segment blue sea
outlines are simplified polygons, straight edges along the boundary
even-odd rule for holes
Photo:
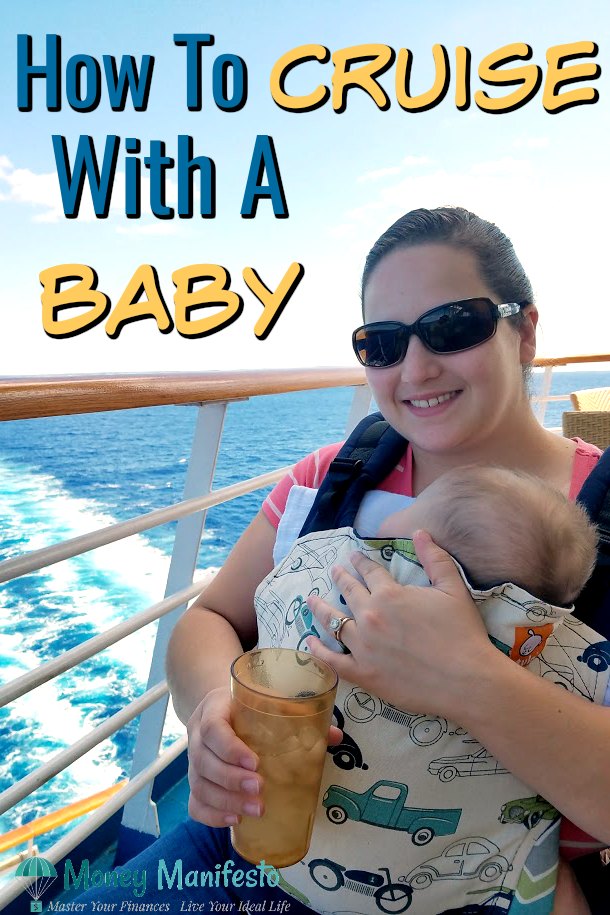
[[[197,408],[183,406],[0,423],[1,560],[179,501],[182,496]],[[2,682],[10,680],[162,598],[175,526],[170,524],[0,586],[0,665]],[[0,710],[0,787],[2,791],[81,736],[144,690],[154,638],[154,624],[131,638]],[[293,462],[313,448],[342,438],[352,396],[351,390],[337,389],[261,397],[229,405],[214,483],[216,488]],[[0,833],[102,789],[127,776],[136,727],[134,722],[0,818]],[[256,513],[265,492],[258,492],[209,510],[198,563],[200,569],[221,564],[240,533]],[[610,385],[610,372],[554,372],[552,394]],[[561,414],[569,404],[549,403],[544,425],[561,426]],[[58,831],[37,841],[41,853],[60,837]],[[181,732],[179,723],[171,718],[167,736]],[[534,394],[542,375],[534,373]]]

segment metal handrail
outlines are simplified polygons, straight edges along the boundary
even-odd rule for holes
[[[316,389],[364,385],[366,381],[362,368],[320,368],[316,369],[149,374],[0,377],[0,421],[8,420],[109,411],[153,406],[234,401],[256,396]]]
[[[168,692],[167,682],[163,681],[154,687],[148,690],[74,743],[54,756],[47,762],[0,794],[0,814],[5,812],[88,752],[108,737],[115,733]]]
[[[57,657],[22,675],[6,684],[0,688],[0,708],[99,653],[152,622],[169,613],[177,607],[197,596],[203,588],[203,581],[197,580],[190,586],[177,592],[172,596],[154,604],[116,625],[68,650]]]
[[[309,369],[189,373],[0,377],[0,421],[127,409],[154,406],[237,400],[255,396],[323,388],[364,385],[366,381],[363,369],[346,367]],[[550,368],[569,365],[609,362],[610,353],[551,357],[536,357],[532,365],[537,368]]]
[[[178,502],[164,508],[155,510],[125,521],[39,549],[0,563],[0,583],[5,582],[64,560],[161,525],[190,515],[216,505],[222,504],[237,497],[273,484],[289,471],[290,467],[286,466],[217,490],[208,495]]]
[[[90,835],[120,809],[146,785],[150,782],[187,748],[187,738],[183,737],[177,740],[152,763],[129,782],[125,787],[121,789],[106,803],[95,812],[89,815],[86,821],[78,825],[66,836],[44,852],[45,859],[55,864],[70,853],[78,844]],[[0,889],[0,910],[22,893],[36,878],[14,878],[7,886]]]

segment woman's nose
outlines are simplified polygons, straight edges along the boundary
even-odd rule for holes
[[[441,372],[441,366],[439,361],[442,357],[427,349],[416,335],[412,334],[409,340],[406,354],[400,366],[401,380],[413,384],[438,377]]]

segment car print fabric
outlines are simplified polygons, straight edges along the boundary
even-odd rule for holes
[[[510,773],[479,742],[455,722],[417,710],[404,711],[354,685],[340,681],[334,720],[344,731],[343,743],[328,750],[310,851],[302,862],[282,870],[282,886],[318,912],[371,914],[410,911],[415,915],[481,910],[542,915],[551,911],[558,859],[559,813],[542,797]],[[351,615],[330,576],[331,566],[341,563],[354,574],[348,555],[358,549],[385,567],[402,584],[430,585],[408,540],[362,539],[351,528],[315,533],[297,540],[290,552],[259,586],[255,598],[260,647],[306,648],[305,641],[312,633],[334,650],[340,650],[333,636],[322,631],[307,606],[306,597],[317,593],[335,606],[338,616]],[[470,589],[495,646],[530,671],[601,705],[608,689],[610,657],[600,636],[576,619],[567,609],[548,605],[510,582],[482,592]]]

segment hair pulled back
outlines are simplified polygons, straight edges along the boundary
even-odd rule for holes
[[[529,280],[516,254],[509,238],[494,224],[461,207],[441,207],[434,209],[416,209],[402,216],[380,236],[371,249],[366,259],[362,279],[361,293],[363,310],[366,287],[372,273],[383,258],[396,249],[432,244],[445,244],[472,252],[477,262],[481,277],[497,297],[497,304],[515,301],[533,302],[533,291]],[[508,320],[518,326],[524,317],[520,314]]]

